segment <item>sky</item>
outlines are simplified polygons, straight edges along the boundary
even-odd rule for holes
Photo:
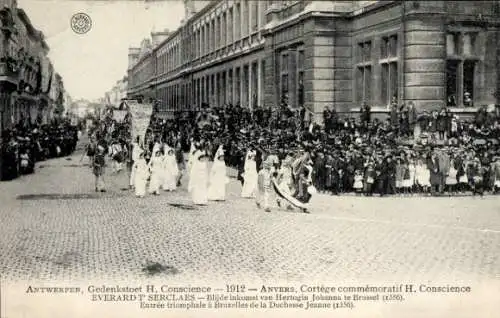
[[[92,100],[104,97],[104,93],[112,88],[115,83],[126,75],[128,63],[128,47],[133,46],[138,47],[143,38],[150,36],[151,31],[160,31],[166,28],[174,30],[178,27],[184,14],[184,9],[181,0],[157,0],[153,1],[113,0],[18,0],[18,7],[24,9],[35,28],[43,32],[50,49],[49,56],[56,70],[62,77],[66,90],[74,100],[82,98]],[[80,12],[88,13],[92,20],[92,28],[88,33],[81,35],[74,33],[69,25],[72,15]]]

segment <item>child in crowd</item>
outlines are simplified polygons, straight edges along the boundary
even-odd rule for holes
[[[427,194],[429,193],[429,189],[431,185],[430,182],[430,172],[428,168],[424,162],[423,159],[419,158],[417,162],[416,167],[416,180],[419,187],[422,192],[422,193]]]
[[[453,158],[450,162],[450,168],[445,183],[445,191],[452,195],[456,194],[457,188],[457,169],[455,168],[455,164]]]
[[[360,170],[356,170],[355,172],[353,188],[355,189],[356,195],[360,195],[362,193],[363,189],[363,176]]]
[[[363,183],[364,185],[364,194],[367,196],[372,196],[373,194],[373,185],[375,181],[376,171],[375,171],[373,162],[369,161],[367,164],[365,171]]]

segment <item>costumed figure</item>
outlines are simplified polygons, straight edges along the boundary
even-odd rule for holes
[[[135,195],[138,197],[144,197],[146,194],[146,187],[149,176],[149,167],[146,161],[145,156],[145,152],[142,152],[139,156],[138,160],[134,164],[135,173],[134,176],[134,181]]]
[[[121,144],[118,142],[114,142],[110,147],[110,156],[112,160],[113,164],[113,172],[117,173],[121,171],[123,167],[123,150]]]
[[[448,175],[446,178],[445,185],[446,183],[446,188],[447,192],[449,192],[454,193],[457,189],[457,169],[455,169],[455,165],[453,160],[451,161],[450,162],[450,166]]]
[[[149,193],[157,195],[159,194],[160,188],[163,182],[164,171],[163,166],[164,168],[164,160],[161,149],[157,149],[153,156],[150,160],[149,164],[149,168],[151,172],[151,176],[149,186]]]
[[[226,192],[226,186],[229,182],[229,179],[226,174],[226,167],[224,157],[224,152],[222,144],[218,149],[215,155],[214,162],[211,169],[210,173],[208,193],[208,199],[214,201],[224,201]]]
[[[259,208],[263,207],[266,212],[270,212],[270,199],[272,192],[272,163],[269,159],[263,162],[262,168],[258,174],[258,185],[255,198],[257,207]]]
[[[188,192],[190,188],[191,190],[192,184],[192,176],[191,171],[194,161],[194,155],[197,150],[197,145],[199,148],[199,143],[195,142],[193,141],[195,140],[191,140],[191,144],[188,157],[187,168],[187,174],[189,179],[188,184]]]
[[[249,150],[246,156],[244,166],[244,182],[241,194],[241,197],[246,198],[255,198],[257,187],[257,177],[258,177],[255,158],[256,158],[256,152],[253,150]]]
[[[416,172],[415,170],[417,184],[421,187],[424,192],[426,193],[431,186],[430,179],[430,171],[428,166],[424,164],[422,160],[420,158],[417,163],[416,168]]]
[[[164,150],[165,154],[163,164],[163,181],[162,188],[166,191],[172,191],[176,190],[177,184],[177,179],[179,171],[176,160],[175,150],[169,146],[165,145]]]
[[[102,145],[97,145],[96,152],[92,161],[93,172],[95,177],[95,191],[98,192],[105,192],[104,176],[105,164],[105,160],[106,148]]]
[[[286,157],[283,161],[280,170],[279,170],[277,179],[279,188],[285,193],[291,196],[294,191],[292,190],[294,186],[293,181],[292,174],[291,161],[292,157]],[[281,206],[282,199],[278,196],[277,201],[278,206]],[[289,204],[287,204],[287,209],[292,209],[292,206]]]
[[[293,178],[295,191],[293,196],[298,199],[303,196],[306,189],[301,186],[301,176],[304,175],[304,171],[306,168],[307,163],[310,161],[310,156],[309,152],[304,152],[304,153],[298,156],[293,162],[291,168],[292,166],[292,176]]]
[[[176,179],[176,185],[177,187],[181,186],[181,180],[183,176],[186,166],[184,157],[184,153],[182,149],[182,145],[180,137],[176,143],[175,151],[175,155],[177,166],[178,171]]]
[[[313,165],[312,167],[313,162],[310,160],[304,164],[304,168],[299,176],[299,194],[297,197],[298,200],[304,203],[308,203],[313,195],[317,192],[312,184],[312,177]]]
[[[206,205],[208,202],[208,177],[207,164],[208,156],[205,151],[201,149],[201,145],[198,149],[194,151],[193,157],[188,191],[191,193],[192,200],[194,204],[199,205]]]
[[[136,171],[134,163],[139,160],[140,156],[140,154],[144,152],[144,151],[140,145],[138,140],[140,139],[138,138],[137,137],[137,142],[133,143],[132,146],[132,167],[130,176],[129,181],[129,185],[131,189],[134,186],[135,176]]]

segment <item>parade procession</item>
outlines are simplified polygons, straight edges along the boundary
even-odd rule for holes
[[[201,297],[220,300],[229,295],[260,300],[261,294],[280,304],[300,304],[308,295],[311,309],[326,297],[338,298],[337,308],[374,308],[359,317],[417,317],[399,311],[390,316],[381,307],[408,304],[409,298],[441,306],[435,317],[459,317],[446,311],[479,299],[498,312],[485,296],[498,294],[500,227],[500,1],[364,1],[150,0],[76,1],[0,0],[0,275],[0,317],[42,317],[36,314],[4,314],[1,309],[27,297],[42,307],[47,303],[32,292],[4,294],[4,285],[28,280],[31,291],[61,280],[70,282],[60,288],[77,288],[75,281],[94,286],[138,283],[148,296],[161,285],[177,288],[174,281],[193,289],[211,286],[214,295],[186,295],[202,303]],[[77,308],[107,306],[107,292],[88,292],[81,288],[88,304]],[[135,310],[117,312],[112,305],[106,313],[92,312],[84,317],[140,317]],[[315,283],[355,292],[323,294],[312,287]],[[398,287],[401,293],[372,292],[371,283]],[[470,307],[462,317],[490,317]],[[48,308],[44,317],[76,317],[69,312],[51,315]],[[170,299],[158,301],[159,306],[182,301],[163,293]],[[141,298],[141,310],[155,306]],[[453,289],[452,284],[464,293],[433,292]],[[140,306],[122,301],[119,306]]]
[[[129,187],[134,190],[135,196],[142,198],[148,195],[158,195],[163,192],[187,190],[195,205],[206,205],[210,201],[224,201],[226,197],[226,186],[231,175],[241,181],[241,198],[254,199],[257,207],[269,212],[273,203],[280,205],[283,199],[287,202],[286,207],[290,210],[293,206],[307,212],[307,204],[312,194],[317,193],[312,181],[313,172],[310,152],[313,140],[308,137],[303,144],[299,143],[294,135],[282,140],[263,128],[267,126],[280,129],[280,122],[270,123],[270,118],[262,119],[263,126],[250,117],[239,121],[239,116],[244,116],[241,109],[235,109],[233,113],[219,109],[215,111],[205,110],[171,120],[160,120],[153,104],[140,104],[136,101],[124,101],[117,109],[107,107],[101,119],[97,120],[89,128],[90,141],[83,156],[89,157],[90,165],[95,176],[95,192],[106,192],[104,177],[107,166],[114,174],[122,172],[130,174]],[[303,128],[292,126],[297,122],[296,118],[285,118],[286,125],[281,127],[288,132]],[[297,144],[293,148],[285,149],[282,144],[292,140]],[[186,188],[181,188],[183,179],[187,180]],[[273,138],[272,143],[266,142],[267,138]]]
[[[304,111],[292,109],[285,103],[272,110],[258,110],[251,112],[239,106],[207,107],[195,113],[169,120],[161,119],[154,104],[140,104],[135,101],[124,101],[118,110],[108,107],[103,119],[90,128],[90,142],[87,151],[96,180],[95,191],[107,191],[102,177],[107,165],[114,173],[129,171],[130,187],[139,198],[149,195],[158,195],[164,191],[187,191],[196,205],[206,205],[210,201],[224,201],[229,176],[236,177],[241,183],[241,198],[254,199],[257,207],[269,212],[271,208],[298,209],[305,212],[312,196],[318,193],[339,195],[352,193],[365,196],[462,195],[468,193],[475,195],[496,194],[500,188],[500,130],[498,109],[481,108],[471,121],[460,121],[446,109],[430,114],[417,114],[412,107],[393,105],[390,116],[386,121],[371,120],[370,108],[363,106],[360,116],[340,119],[334,108],[326,109],[323,114],[325,125],[321,126],[303,121]],[[132,108],[140,108],[140,113],[134,117]],[[187,188],[181,188],[183,177],[187,180]]]

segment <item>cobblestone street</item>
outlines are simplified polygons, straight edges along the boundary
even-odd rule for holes
[[[270,214],[256,209],[253,201],[239,198],[240,184],[231,178],[228,200],[222,203],[211,203],[206,207],[193,207],[186,189],[138,199],[127,189],[127,174],[107,175],[108,192],[96,194],[93,190],[93,177],[89,168],[80,161],[81,152],[69,158],[61,158],[39,163],[35,174],[0,184],[0,230],[2,234],[0,270],[5,279],[15,280],[78,279],[140,279],[148,274],[144,270],[148,263],[163,264],[165,271],[157,275],[187,280],[237,281],[241,279],[256,281],[289,281],[351,279],[389,279],[393,280],[426,278],[474,281],[486,281],[500,278],[500,197],[419,198],[370,198],[349,196],[341,197],[318,195],[313,198],[310,215],[276,208]]]

